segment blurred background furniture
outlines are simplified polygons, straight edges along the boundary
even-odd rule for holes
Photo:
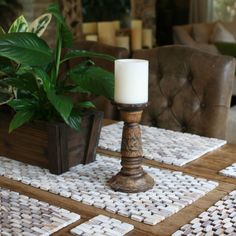
[[[142,20],[136,19],[131,20],[128,28],[123,28],[120,20],[109,21],[91,22],[84,22],[82,26],[83,39],[90,41],[98,41],[98,42],[114,46],[123,47],[131,51],[138,50],[144,48],[153,48],[153,36],[152,29],[148,28],[144,28]]]
[[[234,22],[216,22],[212,23],[192,24],[176,26],[173,27],[173,35],[175,44],[185,45],[215,54],[221,54],[230,55],[236,57],[236,53],[234,56],[233,54],[236,43],[236,21]],[[232,101],[233,106],[236,102],[236,77],[233,84]]]
[[[150,106],[144,111],[142,123],[149,125],[183,132],[187,132],[210,137],[224,138],[226,134],[226,126],[232,91],[232,84],[234,76],[235,66],[235,60],[231,57],[210,54],[196,49],[183,46],[173,45],[175,46],[166,46],[153,49],[136,51],[133,55],[133,58],[149,59],[150,67],[149,96]]]
[[[236,42],[236,22],[216,22],[214,23],[191,24],[186,25],[174,26],[173,31],[174,43],[177,44],[185,45],[189,46],[213,53],[219,53],[215,44],[217,42]]]

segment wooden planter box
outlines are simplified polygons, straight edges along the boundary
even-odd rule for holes
[[[67,171],[71,167],[78,164],[86,164],[95,160],[96,149],[98,142],[101,129],[103,114],[102,112],[92,111],[87,112],[82,119],[81,127],[81,131],[77,132],[65,124],[63,123],[50,123],[38,121],[23,126],[17,129],[10,134],[8,132],[9,123],[12,116],[8,112],[0,111],[0,156],[5,156],[9,158],[49,169],[51,173],[60,174]]]

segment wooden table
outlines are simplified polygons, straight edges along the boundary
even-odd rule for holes
[[[219,186],[212,191],[189,206],[183,209],[155,226],[151,226],[131,220],[131,219],[107,212],[107,211],[83,204],[70,199],[66,198],[38,189],[29,186],[16,181],[14,181],[4,177],[0,177],[0,187],[4,187],[9,189],[26,195],[75,212],[81,215],[81,220],[53,234],[54,235],[70,236],[69,230],[79,224],[99,214],[102,214],[113,217],[134,225],[136,229],[126,235],[144,236],[147,235],[170,235],[177,230],[183,225],[187,223],[196,217],[202,212],[211,206],[220,199],[236,188],[236,179],[220,176],[218,172],[236,161],[236,145],[228,144],[202,157],[182,167],[164,164],[149,160],[144,160],[145,164],[162,168],[181,171],[187,174],[198,177],[202,177],[219,182]],[[98,149],[98,153],[108,154],[113,156],[119,158],[119,153],[110,152]]]

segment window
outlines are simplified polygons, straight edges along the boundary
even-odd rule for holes
[[[214,10],[213,14],[214,20],[232,21],[233,21],[236,15],[236,1],[234,0],[213,0],[213,4]]]

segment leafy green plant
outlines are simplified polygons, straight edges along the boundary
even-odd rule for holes
[[[72,34],[69,29],[60,13],[59,5],[55,4],[51,4],[48,8],[47,13],[36,19],[30,26],[23,16],[20,16],[12,25],[6,34],[2,28],[0,30],[0,105],[6,104],[12,108],[16,112],[10,124],[9,130],[10,132],[28,122],[34,120],[43,120],[51,122],[62,120],[76,130],[80,130],[81,117],[84,109],[91,108],[95,106],[89,101],[74,103],[70,94],[77,93],[86,93],[105,96],[109,99],[113,99],[114,87],[114,81],[113,74],[97,66],[88,59],[76,65],[72,68],[62,77],[60,72],[62,65],[72,58],[81,57],[87,58],[92,57],[97,57],[109,60],[115,60],[111,56],[93,52],[81,50],[76,50],[68,49],[62,57],[62,50],[72,47]],[[49,48],[46,42],[40,37],[46,28],[51,19],[52,15],[56,21],[56,45],[54,49]]]

